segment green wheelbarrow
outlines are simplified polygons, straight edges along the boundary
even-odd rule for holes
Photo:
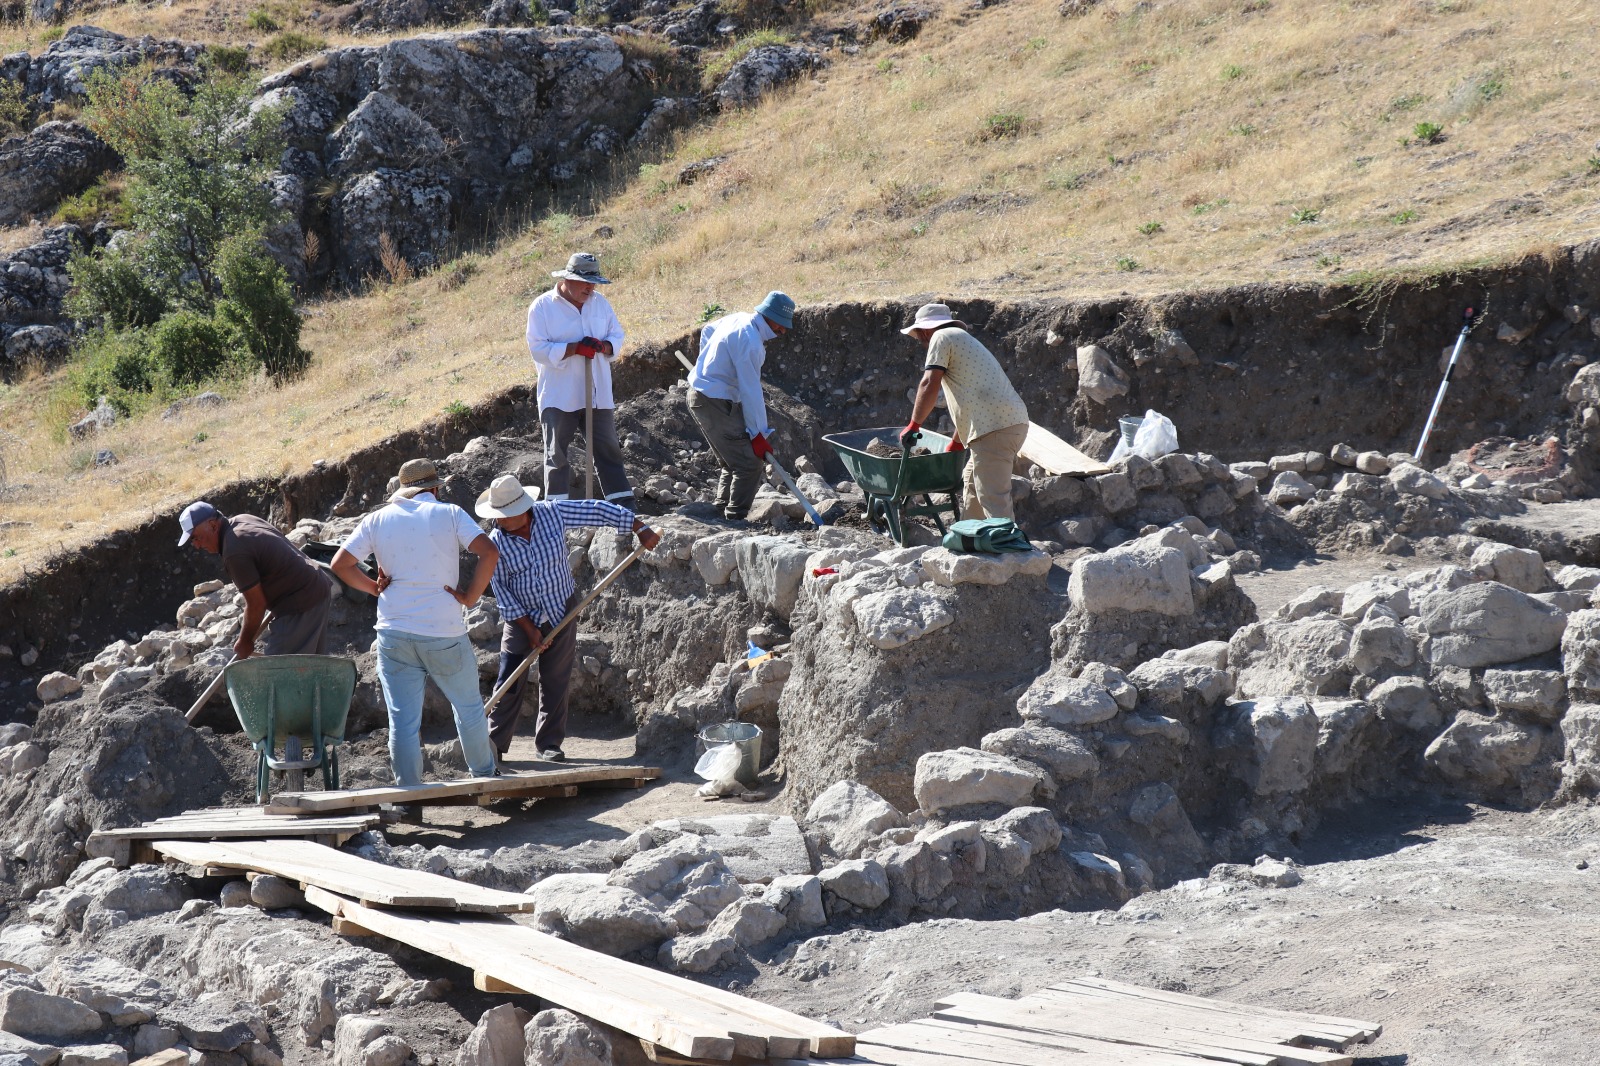
[[[256,800],[264,805],[271,795],[271,771],[285,773],[285,791],[303,791],[305,770],[321,766],[324,787],[331,790],[339,787],[337,744],[342,742],[357,679],[357,668],[352,660],[335,656],[311,655],[256,656],[231,663],[224,671],[227,692],[242,727],[258,754]],[[281,744],[282,758],[276,754]]]
[[[898,441],[900,427],[886,427],[826,435],[822,439],[833,447],[848,472],[866,495],[868,519],[874,529],[885,529],[902,548],[908,546],[906,518],[921,515],[931,517],[942,536],[947,529],[941,515],[948,511],[952,521],[959,517],[959,502],[963,489],[962,478],[968,451],[945,452],[952,438],[923,429],[918,442],[930,450],[928,455],[914,456],[902,445],[899,459],[874,456],[864,449],[875,439]],[[935,504],[933,494],[948,494],[948,503]]]

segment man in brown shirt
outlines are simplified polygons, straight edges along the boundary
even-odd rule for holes
[[[233,649],[238,659],[251,657],[268,610],[273,613],[264,651],[266,655],[295,654],[327,654],[327,624],[335,583],[271,524],[251,514],[226,518],[209,503],[197,502],[184,509],[179,519],[183,533],[178,545],[192,541],[201,550],[220,555],[234,585],[245,597],[246,605],[240,633]]]

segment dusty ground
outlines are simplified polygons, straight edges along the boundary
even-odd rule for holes
[[[1292,889],[1259,889],[1191,882],[1136,898],[1119,912],[1050,913],[1015,922],[938,921],[880,933],[850,932],[797,946],[755,978],[749,994],[819,1014],[855,1030],[924,1015],[940,995],[962,990],[1016,997],[1079,974],[1093,974],[1252,1003],[1381,1021],[1385,1034],[1357,1061],[1388,1066],[1466,1066],[1481,1063],[1536,1066],[1593,1061],[1600,996],[1592,976],[1600,960],[1600,934],[1591,918],[1600,903],[1600,873],[1583,865],[1600,855],[1600,813],[1588,808],[1527,815],[1441,802],[1425,806],[1370,805],[1332,822],[1299,856],[1308,863],[1303,884]]]

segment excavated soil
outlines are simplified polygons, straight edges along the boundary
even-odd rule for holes
[[[1013,922],[936,921],[884,932],[851,931],[794,946],[756,977],[746,992],[770,1002],[807,1004],[819,1014],[857,1029],[927,1015],[939,996],[961,990],[1014,998],[1084,973],[1261,1005],[1379,1021],[1386,1031],[1355,1060],[1373,1066],[1541,1066],[1592,1061],[1599,996],[1592,974],[1600,962],[1600,932],[1591,918],[1600,904],[1600,880],[1591,866],[1600,851],[1600,813],[1591,808],[1521,815],[1473,805],[1426,802],[1405,805],[1371,804],[1340,816],[1302,850],[1304,883],[1291,889],[1271,889],[1189,882],[1138,897],[1116,912],[1052,912]]]

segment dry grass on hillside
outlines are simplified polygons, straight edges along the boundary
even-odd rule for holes
[[[236,385],[229,407],[170,421],[141,417],[102,439],[122,460],[104,471],[88,466],[92,448],[61,443],[56,384],[42,379],[0,393],[0,422],[16,435],[0,444],[17,488],[0,501],[0,526],[0,580],[155,506],[185,499],[230,478],[305,467],[531,375],[521,339],[525,303],[574,246],[597,250],[617,283],[607,292],[635,339],[669,338],[691,325],[708,303],[739,309],[778,286],[805,302],[895,296],[1150,293],[1244,281],[1319,279],[1511,256],[1528,247],[1591,238],[1600,214],[1600,76],[1592,60],[1587,5],[1553,0],[1434,0],[1423,2],[1185,0],[1132,16],[1132,0],[1113,0],[1082,19],[1061,19],[1054,0],[1014,0],[978,14],[956,2],[915,41],[836,56],[826,74],[751,112],[724,117],[690,134],[657,166],[645,165],[589,215],[554,214],[440,274],[313,307],[306,337],[318,360],[305,379],[283,389]],[[712,178],[688,187],[675,182],[682,164],[720,154],[729,157]],[[1419,122],[1442,126],[1436,143],[1418,143]]]

